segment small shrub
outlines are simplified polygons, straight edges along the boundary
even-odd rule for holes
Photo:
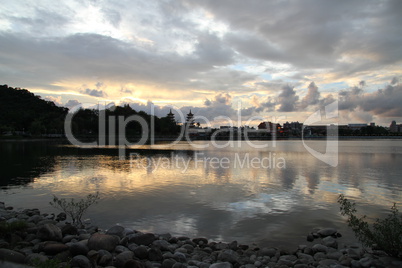
[[[341,194],[338,199],[340,206],[341,214],[348,217],[347,222],[354,232],[357,238],[366,246],[372,247],[370,246],[376,245],[390,255],[396,257],[402,257],[402,217],[397,208],[395,202],[391,209],[390,214],[384,219],[376,219],[374,223],[370,225],[366,220],[366,214],[360,217],[356,216],[357,211],[355,207],[355,203],[352,203]]]
[[[81,226],[83,225],[81,219],[83,215],[87,210],[90,206],[96,203],[100,200],[99,193],[98,191],[96,194],[90,194],[85,198],[87,199],[80,199],[79,201],[75,201],[74,198],[70,199],[69,201],[63,198],[58,198],[58,197],[54,195],[53,198],[53,202],[50,202],[50,205],[65,212],[67,214],[66,215],[70,216],[73,222],[73,225],[77,226]]]
[[[17,221],[9,223],[7,222],[0,222],[0,237],[4,237],[8,234],[12,233],[26,229],[28,225],[27,224],[25,221]]]

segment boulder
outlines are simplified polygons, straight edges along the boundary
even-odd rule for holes
[[[8,261],[18,263],[25,263],[25,256],[22,254],[16,251],[8,249],[2,248],[0,250],[0,260]]]
[[[55,255],[64,251],[68,250],[69,248],[68,246],[62,243],[56,243],[50,242],[52,243],[45,242],[44,246],[43,247],[43,252],[48,255]]]
[[[106,232],[106,234],[111,235],[115,235],[119,237],[119,238],[123,238],[124,237],[125,229],[125,228],[119,225],[116,225],[112,227]]]
[[[129,242],[132,243],[139,245],[149,246],[152,242],[156,240],[156,238],[154,234],[150,233],[144,233],[146,234],[140,233],[135,234],[129,235]]]
[[[85,256],[81,255],[76,255],[78,256],[74,256],[71,261],[71,267],[87,268],[91,268],[91,264],[89,259]]]
[[[326,228],[319,230],[317,233],[322,237],[324,237],[336,235],[337,231],[336,229],[332,228]]]
[[[222,262],[228,262],[233,264],[238,262],[239,258],[238,254],[235,251],[228,249],[221,251],[218,256],[218,260]]]
[[[227,262],[222,262],[218,263],[215,263],[209,266],[209,268],[231,268],[233,267],[231,263]]]
[[[62,232],[60,228],[53,224],[49,223],[48,223],[39,227],[36,234],[38,238],[44,241],[61,241],[62,239]]]
[[[114,262],[114,266],[118,267],[119,268],[125,266],[125,265],[128,261],[133,260],[134,254],[132,251],[126,251],[121,253],[116,256]]]
[[[114,251],[115,247],[119,244],[119,238],[115,236],[105,234],[95,233],[89,238],[88,243],[88,248],[91,250],[101,250],[101,249],[109,251]]]

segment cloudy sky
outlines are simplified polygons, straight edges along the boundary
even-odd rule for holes
[[[314,112],[335,100],[339,101],[339,123],[357,123],[374,121],[378,124],[389,125],[392,120],[402,121],[402,1],[358,1],[308,0],[304,1],[228,0],[162,0],[158,1],[124,0],[54,1],[2,0],[0,7],[0,83],[27,89],[60,105],[71,107],[80,103],[128,103],[136,109],[148,110],[152,103],[156,105],[157,115],[164,115],[170,106],[180,108],[186,113],[190,108],[195,114],[210,119],[228,117],[234,119],[241,112],[241,124],[247,123],[248,118],[257,123],[261,119],[273,121],[303,121]]]

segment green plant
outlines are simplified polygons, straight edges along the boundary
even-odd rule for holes
[[[35,258],[32,263],[33,267],[40,268],[58,268],[63,267],[67,268],[71,266],[70,265],[69,263],[62,263],[60,260],[56,259],[49,259],[45,261],[41,261],[39,258]],[[64,265],[64,266],[61,265],[65,264]]]
[[[360,217],[356,216],[357,211],[355,207],[355,203],[351,202],[341,194],[338,199],[340,206],[341,214],[348,217],[347,222],[354,232],[357,238],[366,246],[372,247],[370,246],[376,245],[390,255],[396,257],[401,257],[402,251],[402,217],[397,208],[395,202],[391,208],[390,213],[386,218],[382,219],[377,218],[371,225],[366,221],[366,214]]]
[[[86,199],[80,199],[79,201],[75,201],[73,197],[69,201],[63,198],[58,198],[58,197],[54,195],[53,198],[53,202],[50,202],[50,205],[65,212],[68,216],[70,216],[73,222],[73,225],[77,226],[81,226],[83,225],[81,219],[83,215],[87,210],[90,206],[96,203],[100,200],[99,193],[100,192],[96,192],[96,194],[91,194],[87,195]]]
[[[0,222],[0,237],[4,237],[8,234],[23,230],[27,228],[28,226],[26,222],[24,221],[17,221],[9,223],[7,222]]]

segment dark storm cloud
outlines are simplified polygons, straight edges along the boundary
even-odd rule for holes
[[[295,66],[307,68],[314,67],[322,67],[331,68],[343,74],[368,70],[383,65],[402,61],[402,31],[400,25],[402,25],[402,6],[401,1],[334,1],[330,0],[318,1],[260,1],[224,0],[220,1],[206,0],[193,3],[205,8],[217,18],[229,24],[232,30],[226,37],[226,41],[232,44],[237,51],[246,56],[265,60],[290,63]],[[343,62],[342,57],[346,55],[350,56],[367,55],[372,58],[364,59],[356,66],[355,62]]]
[[[106,95],[102,90],[92,89],[87,88],[87,89],[81,91],[82,94],[91,95],[89,96],[98,97],[105,97]]]
[[[299,98],[299,96],[297,96],[295,91],[293,87],[287,85],[282,88],[282,90],[278,97],[278,103],[280,106],[278,110],[280,112],[292,112],[296,110],[297,108],[297,102]]]

